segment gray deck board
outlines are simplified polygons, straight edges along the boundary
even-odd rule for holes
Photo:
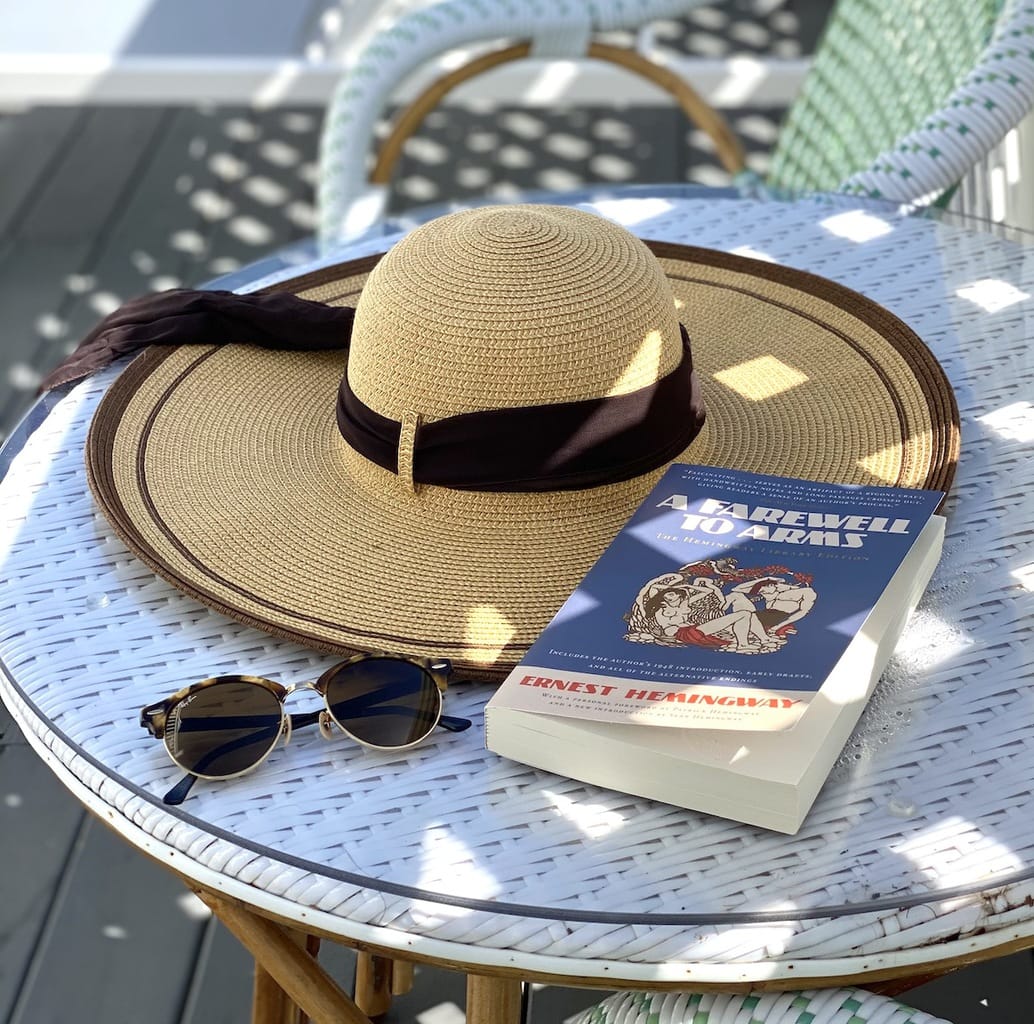
[[[63,157],[75,142],[76,135],[72,130],[74,124],[83,117],[81,111],[63,108],[47,108],[34,112],[32,117],[24,120],[9,118],[0,120],[0,167],[4,168],[0,181],[0,237],[12,236],[16,231],[18,222],[33,207],[32,197],[40,182],[48,178],[48,168]]]
[[[3,866],[0,897],[0,1021],[10,1022],[13,1009],[27,987],[40,981],[53,987],[55,979],[37,955],[55,901],[80,832],[86,821],[86,812],[72,798],[40,758],[24,743],[6,743],[0,747],[0,862]]]
[[[92,817],[81,831],[57,888],[57,893],[9,1024],[66,1024],[70,1019],[106,1021],[131,1022],[145,1019],[151,1024],[177,1024],[196,958],[205,923],[187,912],[183,886],[172,875],[158,868]]]
[[[127,186],[145,172],[152,147],[162,131],[168,112],[160,108],[127,107],[104,110],[99,108],[87,109],[82,118],[78,135],[35,198],[27,215],[18,226],[17,238],[21,241],[76,241],[93,238],[105,229],[125,194]]]

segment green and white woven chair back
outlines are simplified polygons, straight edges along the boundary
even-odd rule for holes
[[[795,190],[836,190],[921,203],[932,201],[952,186],[1020,121],[1034,101],[1034,4],[1023,0],[840,0],[830,17],[812,67],[780,131],[767,184],[776,188]]]
[[[568,1020],[567,1024],[871,1024],[951,1024],[944,1020],[906,1006],[890,998],[854,988],[836,988],[810,991],[740,995],[723,995],[668,992],[622,992]]]

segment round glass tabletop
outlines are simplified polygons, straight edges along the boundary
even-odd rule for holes
[[[333,660],[227,620],[173,590],[132,558],[94,510],[82,468],[82,446],[93,410],[118,367],[39,402],[0,454],[4,596],[0,622],[3,692],[17,720],[106,806],[197,865],[335,918],[453,942],[563,957],[722,964],[854,955],[861,933],[874,949],[1026,926],[1034,883],[1034,699],[1030,694],[1034,580],[1029,494],[1034,493],[1034,413],[1030,401],[1034,354],[1026,342],[1034,292],[1034,261],[1024,235],[949,214],[908,216],[891,205],[828,195],[791,200],[654,187],[563,197],[619,221],[643,237],[714,247],[807,269],[864,293],[905,320],[933,350],[954,386],[962,420],[962,458],[946,510],[948,526],[942,561],[874,696],[798,835],[787,836],[596,788],[502,759],[484,750],[480,714],[492,688],[467,683],[449,690],[448,711],[475,719],[473,730],[390,756],[299,735],[253,775],[225,783],[200,784],[182,808],[164,808],[159,801],[178,773],[137,725],[138,709],[191,681],[231,670],[265,674],[288,684],[314,677]],[[365,238],[303,266],[381,251],[395,234]],[[251,287],[300,272],[289,262],[251,268]]]

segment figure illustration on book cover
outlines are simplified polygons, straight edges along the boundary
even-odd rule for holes
[[[693,645],[723,652],[742,654],[765,654],[780,650],[797,632],[796,623],[811,611],[818,597],[812,586],[813,576],[780,565],[740,568],[733,557],[694,562],[649,580],[640,590],[630,611],[623,617],[627,625],[626,641],[673,646]]]

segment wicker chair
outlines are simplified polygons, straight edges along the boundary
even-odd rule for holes
[[[766,184],[777,188],[839,190],[921,205],[938,200],[1022,118],[1034,102],[1034,0],[838,0],[811,69],[781,131]],[[391,173],[405,140],[450,88],[488,68],[527,56],[566,58],[586,56],[614,62],[653,81],[673,96],[687,116],[709,135],[726,170],[747,183],[743,149],[723,119],[683,79],[635,51],[593,42],[595,33],[638,27],[658,18],[677,16],[704,0],[440,0],[409,10],[374,38],[342,76],[327,110],[321,147],[319,185],[320,237],[324,245],[360,236],[383,217]],[[367,172],[377,120],[401,79],[426,61],[461,46],[480,46],[502,40],[512,44],[486,51],[438,80],[400,114]]]
[[[748,996],[709,995],[653,992],[622,992],[570,1019],[567,1024],[721,1024],[825,1024],[868,1024],[951,1024],[941,1019],[908,1007],[890,998],[854,988],[837,988],[807,991],[759,994]]]

